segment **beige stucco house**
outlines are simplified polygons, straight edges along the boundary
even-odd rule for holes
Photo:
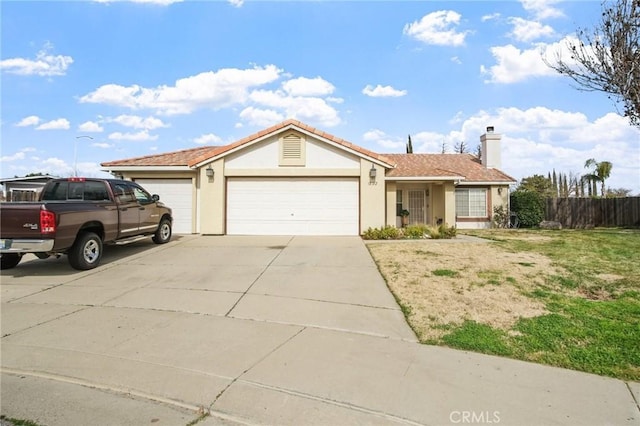
[[[102,163],[103,168],[114,175],[138,182],[150,192],[158,194],[174,211],[174,232],[223,235],[359,235],[371,227],[400,226],[399,211],[408,209],[410,223],[445,224],[462,228],[489,228],[494,205],[507,205],[509,185],[515,183],[514,179],[500,171],[500,136],[489,127],[482,137],[482,161],[469,154],[381,154],[373,152],[295,120],[288,120],[226,146],[202,147],[162,154]]]

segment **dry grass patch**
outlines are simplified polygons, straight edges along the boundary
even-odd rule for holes
[[[532,318],[547,313],[542,302],[524,295],[544,283],[544,277],[555,270],[548,258],[535,253],[509,253],[490,243],[462,242],[442,242],[427,240],[416,242],[404,242],[377,244],[371,242],[368,246],[391,290],[409,312],[408,320],[422,341],[438,339],[448,332],[449,326],[462,324],[466,320],[471,320],[507,331],[521,318]]]

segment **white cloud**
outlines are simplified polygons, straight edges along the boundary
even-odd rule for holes
[[[22,127],[35,126],[39,124],[41,120],[38,116],[33,115],[24,118],[19,122],[15,126]]]
[[[526,80],[531,77],[559,76],[556,72],[544,62],[543,57],[552,60],[556,54],[560,54],[567,63],[571,64],[571,55],[567,46],[572,42],[576,42],[576,38],[572,36],[568,36],[563,39],[552,44],[540,43],[529,49],[521,50],[512,45],[500,46],[492,47],[490,50],[497,62],[497,64],[487,68],[483,64],[481,67],[481,73],[489,75],[489,79],[484,81],[487,83],[514,83]]]
[[[151,116],[144,118],[139,116],[131,115],[121,115],[114,118],[110,118],[105,120],[107,122],[111,122],[119,124],[125,127],[129,127],[137,129],[144,129],[151,130],[159,128],[165,128],[170,126],[164,123],[163,121],[157,118]]]
[[[521,0],[521,4],[526,11],[533,13],[536,18],[542,20],[552,18],[564,17],[564,13],[553,5],[560,2],[560,0]]]
[[[282,121],[285,119],[285,116],[272,109],[262,109],[251,107],[247,107],[239,113],[240,118],[252,125],[257,126],[263,127],[267,127]]]
[[[325,96],[333,93],[335,89],[333,85],[320,77],[318,77],[311,79],[303,77],[293,79],[282,83],[282,87],[290,96]]]
[[[405,25],[402,33],[430,45],[453,46],[460,46],[464,44],[466,35],[468,35],[470,31],[457,32],[456,27],[460,25],[461,15],[454,11],[450,11],[441,10],[426,15],[418,21]]]
[[[528,20],[518,17],[509,18],[509,23],[513,25],[513,29],[510,35],[519,41],[526,42],[530,42],[537,39],[554,36],[555,32],[551,26],[541,24],[540,22]]]
[[[70,123],[67,119],[61,118],[60,119],[52,120],[48,122],[42,124],[37,127],[36,126],[36,130],[66,130],[70,128]]]
[[[459,134],[461,139],[467,142],[471,148],[479,143],[479,135],[483,133],[488,125],[494,126],[497,133],[502,133],[502,170],[518,179],[536,174],[546,174],[554,169],[559,172],[580,174],[584,173],[584,162],[589,158],[594,158],[598,161],[610,161],[614,164],[611,177],[607,182],[607,186],[632,188],[635,194],[640,192],[640,174],[637,167],[637,162],[640,157],[640,130],[629,125],[627,120],[619,115],[610,113],[591,121],[583,113],[548,109],[544,107],[536,107],[523,110],[516,108],[502,108],[492,112],[480,111],[467,119],[461,124]]]
[[[244,2],[244,0],[228,0],[228,3],[233,6],[238,8],[243,6]]]
[[[115,140],[138,141],[151,141],[159,139],[157,135],[149,135],[148,130],[143,130],[136,133],[126,133],[116,132],[112,133],[107,137],[111,140]]]
[[[401,97],[407,94],[407,90],[398,90],[390,86],[385,86],[377,85],[374,89],[371,85],[367,85],[362,91],[362,93],[368,96],[373,97]]]
[[[490,51],[498,63],[488,68],[483,65],[481,67],[481,73],[489,75],[489,79],[484,83],[502,83],[506,84],[519,82],[525,80],[530,77],[547,76],[555,75],[555,72],[542,61],[542,51],[538,48],[526,50],[521,50],[512,45],[491,47]]]
[[[78,130],[83,132],[98,133],[103,131],[104,129],[98,123],[90,121],[88,121],[83,123],[78,126]]]
[[[406,141],[398,138],[392,137],[388,135],[384,132],[378,129],[373,129],[363,134],[363,140],[373,142],[379,146],[383,148],[391,150],[395,150],[406,147]]]
[[[337,110],[328,104],[327,100],[316,97],[292,96],[281,90],[272,91],[266,90],[255,90],[250,95],[250,100],[255,103],[257,107],[244,110],[245,116],[249,114],[253,115],[259,112],[260,115],[267,113],[272,116],[277,116],[297,119],[304,122],[309,122],[316,123],[320,126],[331,127],[338,125],[341,121]]]
[[[92,143],[91,146],[104,149],[109,149],[114,147],[115,145],[104,142],[95,142],[97,143]]]
[[[222,139],[218,136],[212,133],[208,133],[210,134],[204,134],[198,137],[193,140],[196,144],[218,144],[222,142]]]
[[[136,85],[126,87],[115,84],[107,84],[80,98],[80,102],[104,104],[136,109],[152,109],[164,114],[186,114],[202,108],[219,109],[245,103],[249,96],[249,89],[273,82],[279,78],[282,71],[273,65],[242,70],[238,69],[222,69],[216,72],[206,72],[193,76],[177,80],[173,86],[162,85],[154,88],[146,88]]]
[[[459,57],[455,56],[450,58],[451,62],[455,63],[456,64],[461,65],[462,63],[462,62]]]
[[[502,16],[501,15],[500,13],[492,13],[494,14],[490,14],[482,16],[481,19],[482,22],[485,22],[498,19]]]
[[[12,155],[8,155],[0,157],[0,162],[11,162],[15,161],[24,160],[26,157],[25,152],[24,154],[23,150]]]
[[[0,69],[12,74],[23,75],[54,76],[58,76],[65,75],[68,68],[73,62],[73,57],[61,55],[52,55],[48,53],[54,48],[51,43],[46,43],[44,47],[37,53],[35,59],[19,58],[12,58],[0,60]]]

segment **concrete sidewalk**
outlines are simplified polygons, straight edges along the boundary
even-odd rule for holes
[[[65,258],[30,261],[2,274],[1,414],[49,425],[107,424],[112,425],[185,425],[208,412],[198,425],[265,424],[492,424],[519,425],[640,424],[640,385],[551,367],[418,344],[360,238],[331,237],[203,237],[187,236],[160,247],[146,242],[110,250],[103,266],[83,273],[69,269]]]

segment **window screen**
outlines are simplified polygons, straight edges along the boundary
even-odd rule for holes
[[[483,188],[478,189],[474,188],[472,189],[456,189],[455,196],[456,194],[456,215],[459,217],[487,217],[487,201],[486,196],[487,190]]]

